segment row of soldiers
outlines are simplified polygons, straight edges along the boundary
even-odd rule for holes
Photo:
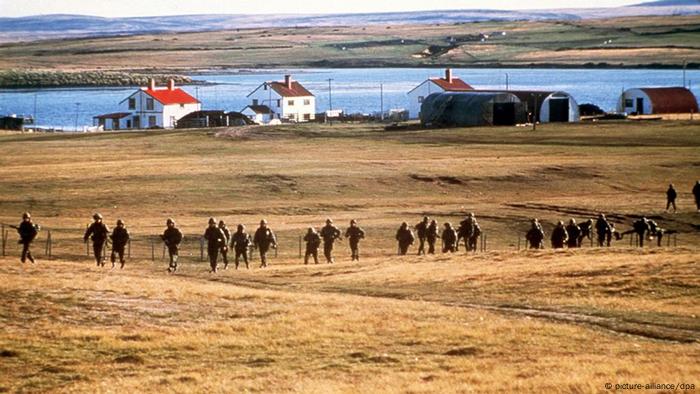
[[[644,240],[656,238],[660,247],[664,234],[672,234],[677,231],[663,229],[653,220],[643,217],[633,222],[632,229],[624,232],[619,232],[615,227],[614,223],[610,222],[605,215],[600,213],[594,225],[592,218],[578,225],[575,219],[571,218],[568,225],[564,225],[564,221],[559,221],[553,230],[550,239],[552,248],[556,249],[565,248],[580,248],[584,239],[592,239],[592,229],[595,228],[598,247],[610,247],[613,239],[620,241],[627,234],[637,234],[640,248],[644,246]],[[545,233],[538,219],[534,217],[531,221],[531,226],[525,237],[530,248],[539,249],[544,248]]]

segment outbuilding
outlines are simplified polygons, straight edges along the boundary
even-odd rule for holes
[[[452,68],[446,68],[444,78],[436,77],[432,77],[422,82],[407,93],[408,99],[408,115],[410,119],[416,119],[420,118],[420,112],[422,104],[426,97],[434,93],[451,92],[464,92],[474,90],[472,86],[468,84],[458,77],[453,76]]]
[[[578,103],[569,93],[561,91],[550,92],[548,91],[507,91],[518,97],[525,105],[525,110],[528,115],[528,120],[531,122],[535,114],[537,122],[543,123],[558,122],[576,122],[580,121],[580,116]]]
[[[683,87],[662,87],[660,88],[634,88],[626,90],[623,92],[618,103],[618,112],[639,115],[662,114],[673,114],[698,113],[698,103],[696,98],[692,92],[688,89]]]
[[[511,93],[503,92],[483,92],[473,91],[471,92],[454,92],[434,93],[424,99],[421,108],[421,124],[425,127],[459,127],[482,126],[511,125],[526,123],[525,106],[517,96]]]
[[[125,112],[119,112],[115,113],[112,113],[100,115],[93,117],[94,122],[96,126],[100,127],[104,130],[116,130],[125,129],[131,127],[127,124],[127,120],[131,115],[131,113]]]

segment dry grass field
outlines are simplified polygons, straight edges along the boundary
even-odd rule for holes
[[[0,70],[23,69],[79,71],[90,70],[137,70],[150,72],[191,71],[201,69],[313,67],[416,67],[449,65],[482,67],[547,65],[552,66],[576,66],[604,64],[610,67],[629,66],[681,66],[685,60],[693,66],[700,62],[700,17],[696,16],[616,18],[575,22],[555,21],[531,22],[489,22],[430,25],[358,26],[241,29],[198,33],[165,34],[9,43],[0,45]],[[480,34],[490,35],[489,39],[481,43]]]
[[[605,392],[607,384],[700,384],[700,322],[699,213],[694,210],[690,188],[700,176],[700,124],[695,121],[640,121],[540,126],[536,131],[515,127],[387,132],[373,125],[305,125],[218,130],[162,131],[88,134],[0,134],[0,222],[16,224],[22,211],[30,210],[43,229],[34,247],[39,263],[20,265],[15,234],[10,233],[7,255],[0,262],[0,392],[220,392],[243,391],[268,392]],[[555,220],[592,217],[603,211],[624,231],[640,214],[653,218],[665,228],[678,230],[677,246],[631,248],[627,238],[607,249],[587,246],[579,250],[517,250],[530,217],[539,216],[549,234]],[[252,228],[264,216],[278,235],[281,245],[269,268],[208,273],[206,263],[200,261],[199,238],[210,215]],[[487,237],[487,251],[471,255],[397,256],[393,235],[401,220],[416,224],[423,214],[454,223],[474,210]],[[351,263],[345,241],[336,247],[337,264],[303,266],[297,239],[309,225],[320,226],[330,216],[343,228],[354,217],[367,232],[360,263]],[[109,226],[122,217],[133,235],[132,254],[124,270],[95,267],[82,242],[82,232],[94,210],[103,213]],[[158,243],[152,260],[152,241],[163,229],[166,216],[175,218],[186,235],[181,271],[169,276]],[[664,213],[665,188],[673,182],[680,192],[678,213]],[[53,240],[53,259],[42,255],[49,229]]]

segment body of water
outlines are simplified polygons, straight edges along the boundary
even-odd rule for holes
[[[404,108],[408,106],[407,92],[428,78],[444,75],[444,70],[437,69],[323,69],[282,71],[278,70],[241,74],[192,76],[194,80],[210,81],[210,85],[183,87],[191,94],[199,98],[203,105],[203,109],[221,109],[227,111],[240,111],[251,101],[245,97],[264,81],[282,80],[284,74],[290,73],[317,97],[317,113],[329,109],[329,79],[331,79],[332,104],[334,109],[341,109],[348,113],[372,113],[380,111],[383,91],[383,109]],[[684,83],[682,70],[661,70],[521,69],[454,69],[453,75],[459,77],[477,89],[505,89],[507,73],[510,90],[559,90],[571,93],[580,104],[593,103],[605,110],[614,111],[619,96],[623,89],[635,87],[680,86]],[[119,103],[137,88],[60,88],[47,89],[0,90],[0,114],[14,114],[35,115],[38,125],[73,130],[77,124],[79,129],[93,124],[92,116],[120,111]],[[685,78],[692,83],[692,89],[696,96],[700,96],[700,70],[688,70]]]

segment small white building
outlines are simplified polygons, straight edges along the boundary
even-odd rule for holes
[[[536,121],[541,123],[568,122],[579,122],[580,118],[579,105],[573,96],[567,92],[559,91],[507,91],[516,95],[526,106],[526,111],[529,115],[527,120],[531,123],[536,114]]]
[[[694,113],[698,113],[698,103],[696,98],[692,92],[688,89],[683,87],[664,87],[660,88],[635,88],[624,91],[618,102],[618,112],[632,114],[644,115],[655,114],[673,114]]]
[[[266,105],[248,105],[240,112],[254,122],[260,124],[265,124],[270,123],[270,119],[275,119],[276,114]]]
[[[446,68],[444,78],[438,78],[436,77],[427,79],[407,93],[409,100],[408,110],[410,119],[416,119],[420,118],[420,110],[423,100],[432,93],[451,92],[461,92],[474,90],[474,88],[459,78],[453,76],[451,68]]]
[[[296,122],[305,122],[315,119],[315,96],[297,81],[293,81],[290,75],[285,75],[284,82],[265,82],[260,85],[247,96],[251,100],[251,104],[242,111],[245,115],[245,111],[254,112],[253,107],[266,106],[272,109],[273,113],[273,119],[285,120]]]
[[[112,114],[99,115],[94,118],[98,126],[102,126],[105,130],[128,129],[161,128],[174,128],[178,120],[190,113],[201,110],[201,103],[195,98],[183,90],[175,87],[174,81],[170,80],[167,87],[157,88],[155,82],[152,78],[148,87],[139,89],[119,103],[123,111]]]

